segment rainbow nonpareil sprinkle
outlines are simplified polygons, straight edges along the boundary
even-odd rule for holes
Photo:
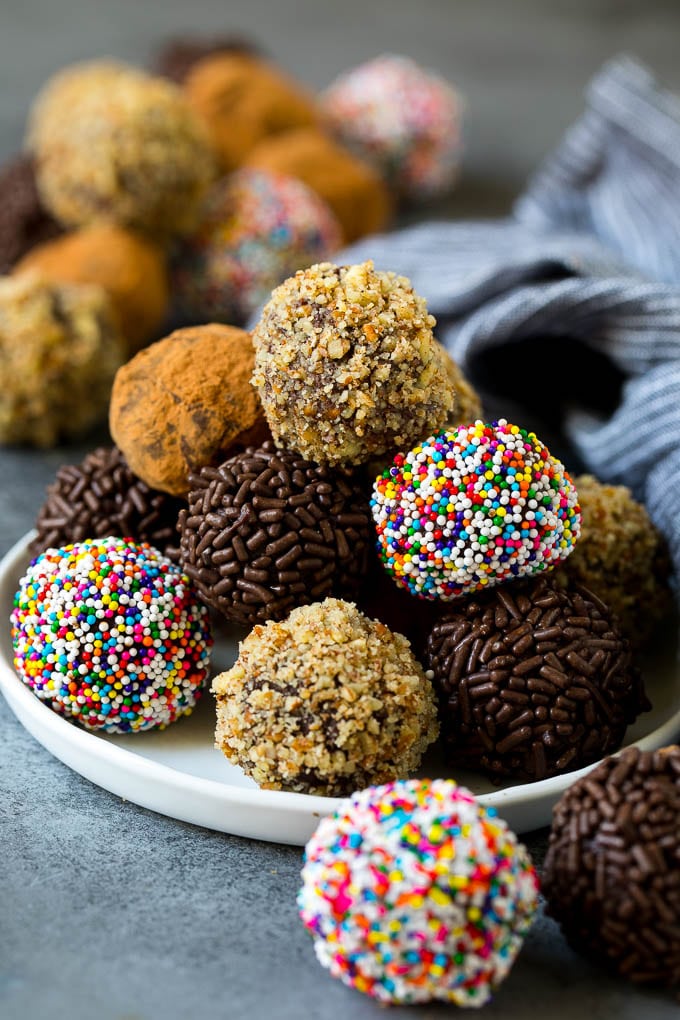
[[[525,847],[492,808],[484,809],[469,791],[450,780],[413,779],[363,789],[345,801],[334,814],[323,819],[306,846],[298,904],[301,919],[314,938],[315,953],[321,964],[346,984],[385,1003],[412,1003],[439,1000],[463,1006],[482,1006],[509,973],[538,907],[538,877]]]
[[[88,729],[122,733],[165,727],[181,716],[190,713],[206,682],[212,641],[208,611],[199,601],[186,575],[151,545],[109,537],[47,550],[33,561],[19,583],[11,618],[14,664],[21,679],[57,712]]]
[[[569,555],[580,535],[581,517],[576,489],[563,464],[552,455],[534,433],[501,419],[488,424],[481,420],[433,435],[406,454],[397,454],[391,467],[374,482],[371,506],[377,530],[379,552],[385,569],[398,585],[421,597],[447,600],[553,567]]]

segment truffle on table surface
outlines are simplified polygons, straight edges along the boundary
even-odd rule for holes
[[[111,396],[109,422],[112,438],[123,453],[132,471],[152,488],[184,497],[189,489],[188,475],[203,466],[218,463],[231,453],[269,438],[269,432],[257,394],[250,382],[254,361],[254,353],[250,334],[236,327],[212,323],[199,326],[182,328],[140,351],[116,372]]]
[[[632,982],[680,987],[680,747],[673,745],[649,752],[632,747],[607,758],[568,788],[554,807],[542,881],[547,913],[557,921],[574,949],[603,963],[611,971]]]
[[[539,908],[538,876],[525,846],[491,808],[484,808],[470,792],[449,779],[411,779],[355,791],[333,814],[322,819],[305,847],[298,906],[301,919],[313,938],[317,959],[335,978],[385,1004],[423,1003],[436,1000],[466,1007],[485,1005],[509,973]]]
[[[300,127],[316,124],[320,118],[315,94],[271,60],[245,53],[218,53],[196,61],[183,83],[183,91],[191,108],[204,124],[218,157],[221,171],[227,173],[241,166],[255,146],[264,139]]]
[[[629,642],[621,635],[607,607],[585,588],[557,586],[549,573],[503,585],[450,604],[434,625],[428,638],[424,661],[438,693],[444,753],[450,763],[481,769],[492,776],[536,781],[583,767],[620,748],[629,724],[651,707],[645,692],[643,677],[633,657]]]
[[[318,127],[301,127],[294,130],[269,135],[250,151],[244,161],[247,166],[298,178],[319,195],[331,207],[341,226],[346,244],[387,228],[394,214],[393,203],[387,187],[374,169]]]
[[[321,93],[319,101],[329,128],[339,140],[375,167],[402,201],[418,202],[442,196],[451,190],[458,175],[461,158],[461,136],[462,104],[458,91],[444,77],[429,70],[406,56],[383,54],[341,74]]]
[[[46,210],[39,196],[35,177],[34,160],[28,153],[21,153],[0,166],[0,276],[9,273],[20,259],[35,246],[56,237],[62,231],[62,227]]]
[[[14,664],[20,678],[50,708],[86,729],[121,734],[163,728],[191,712],[206,683],[212,642],[209,615],[180,569],[153,547],[106,536],[45,551],[33,561],[20,581],[11,617]]]
[[[110,299],[102,288],[94,285],[72,285],[52,284],[33,271],[0,278],[0,443],[51,447],[61,440],[69,440],[105,421],[114,377],[125,356],[125,347]]]
[[[36,269],[47,279],[62,283],[91,283],[100,285],[109,295],[120,320],[121,330],[130,356],[151,340],[157,339],[157,332],[165,320],[169,303],[169,291],[165,252],[144,236],[114,224],[99,223],[63,234],[56,239],[35,247],[18,263],[15,270]]]
[[[64,226],[81,226],[103,218],[144,231],[163,240],[194,228],[203,198],[216,173],[215,159],[203,125],[188,106],[180,89],[165,79],[149,75],[125,63],[112,60],[96,60],[67,66],[49,79],[35,99],[30,112],[27,136],[28,149],[35,156],[38,187],[45,206]]]
[[[368,501],[363,486],[348,473],[319,465],[269,442],[260,447],[250,447],[216,467],[205,467],[189,477],[188,507],[179,513],[181,566],[195,583],[204,601],[229,620],[248,625],[272,619],[281,619],[294,607],[320,600],[329,595],[353,598],[362,587],[367,573],[372,531]]]
[[[275,440],[321,463],[353,465],[364,463],[410,443],[444,425],[455,406],[455,395],[441,347],[432,335],[433,318],[407,279],[388,272],[376,271],[371,261],[353,266],[337,266],[327,261],[298,272],[274,290],[253,331],[255,362],[253,379]]]
[[[47,488],[46,497],[38,512],[35,524],[36,534],[30,545],[30,556],[36,556],[48,548],[55,548],[89,539],[115,536],[149,544],[174,561],[179,559],[178,515],[186,503],[165,493],[151,489],[132,473],[121,451],[114,446],[94,448],[79,464],[63,465]]]
[[[210,191],[197,229],[177,244],[172,259],[173,302],[182,320],[227,322],[233,325],[243,325],[255,311],[265,303],[274,288],[297,270],[327,258],[341,246],[340,226],[330,208],[301,181],[278,174],[244,168],[220,179]]]
[[[438,734],[434,692],[406,639],[360,613],[354,604],[329,597],[323,601],[296,608],[284,621],[256,625],[241,643],[237,661],[231,669],[215,677],[212,686],[217,705],[216,746],[262,788],[341,796],[368,784],[408,777],[420,764],[422,755]]]

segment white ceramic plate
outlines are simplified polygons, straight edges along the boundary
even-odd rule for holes
[[[22,683],[14,672],[9,623],[14,593],[29,561],[27,547],[33,535],[29,533],[7,552],[0,566],[0,687],[9,705],[26,729],[58,759],[94,783],[127,800],[170,817],[218,831],[275,842],[304,846],[320,819],[338,806],[339,799],[262,790],[238,768],[230,765],[213,745],[214,707],[212,695],[207,691],[193,714],[162,731],[106,736],[86,731],[53,712]],[[549,825],[553,805],[570,783],[594,766],[536,783],[495,787],[481,775],[459,772],[453,777],[477,794],[482,803],[494,806],[517,834]],[[648,694],[654,706],[628,732],[626,742],[650,750],[673,742],[680,737],[680,670],[675,651],[676,643],[674,634],[671,646],[645,669]],[[218,634],[212,660],[214,673],[229,667],[237,655],[239,631]],[[434,759],[424,763],[421,775],[447,775]]]

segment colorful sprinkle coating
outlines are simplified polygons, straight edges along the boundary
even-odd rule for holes
[[[275,287],[298,270],[324,260],[341,245],[341,231],[335,216],[327,204],[300,180],[266,171],[243,168],[217,181],[208,197],[201,222],[193,234],[179,243],[172,261],[174,297],[181,313],[193,322],[215,321],[241,325],[268,298]]]
[[[457,177],[461,150],[461,101],[455,88],[442,77],[421,67],[414,61],[403,56],[384,54],[340,75],[321,95],[322,107],[331,129],[342,142],[374,166],[396,193],[413,200],[430,199],[449,190]]]
[[[15,666],[22,680],[57,712],[91,730],[120,734],[163,727],[191,712],[207,679],[212,638],[207,609],[199,602],[188,579],[177,566],[150,545],[109,537],[48,549],[32,561],[16,592],[11,619]]]
[[[371,787],[354,793],[333,814],[323,819],[306,846],[298,902],[300,917],[312,935],[318,961],[344,983],[385,1003],[421,1003],[435,999],[463,1006],[482,1006],[509,973],[538,907],[538,877],[525,847],[492,808],[484,808],[468,790],[447,779],[412,779]]]
[[[397,454],[391,468],[385,470],[374,482],[371,506],[377,530],[378,548],[385,569],[397,584],[419,597],[448,600],[552,567],[569,555],[580,535],[581,517],[576,488],[561,462],[553,457],[535,434],[501,419],[486,425],[482,420],[438,433],[405,454]]]

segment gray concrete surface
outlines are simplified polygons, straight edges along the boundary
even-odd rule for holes
[[[0,1016],[5,1020],[231,1020],[364,1018],[384,1016],[384,1010],[334,981],[319,967],[294,909],[302,854],[298,848],[255,842],[198,829],[123,802],[70,771],[27,734],[0,697]],[[678,51],[680,8],[677,2],[481,0],[371,0],[329,4],[312,0],[203,0],[144,3],[139,0],[0,0],[0,158],[20,146],[29,102],[50,73],[72,60],[109,54],[143,64],[164,38],[181,30],[204,33],[222,29],[249,34],[299,77],[320,88],[336,73],[379,52],[403,52],[444,73],[465,93],[467,110],[465,171],[459,188],[446,208],[447,215],[496,215],[504,212],[526,178],[581,110],[584,86],[608,57],[625,50],[645,61],[669,87],[680,90]],[[479,1016],[521,1020],[543,1016],[558,1020],[670,1020],[678,1017],[678,1004],[669,993],[634,988],[607,976],[568,948],[555,924],[541,913],[508,980]],[[61,463],[78,460],[106,434],[102,432],[68,448],[46,451],[0,449],[0,554],[31,527],[45,487]],[[396,1009],[395,1016],[443,1017],[455,1010],[433,1006]],[[539,867],[545,850],[546,830],[524,836]]]

